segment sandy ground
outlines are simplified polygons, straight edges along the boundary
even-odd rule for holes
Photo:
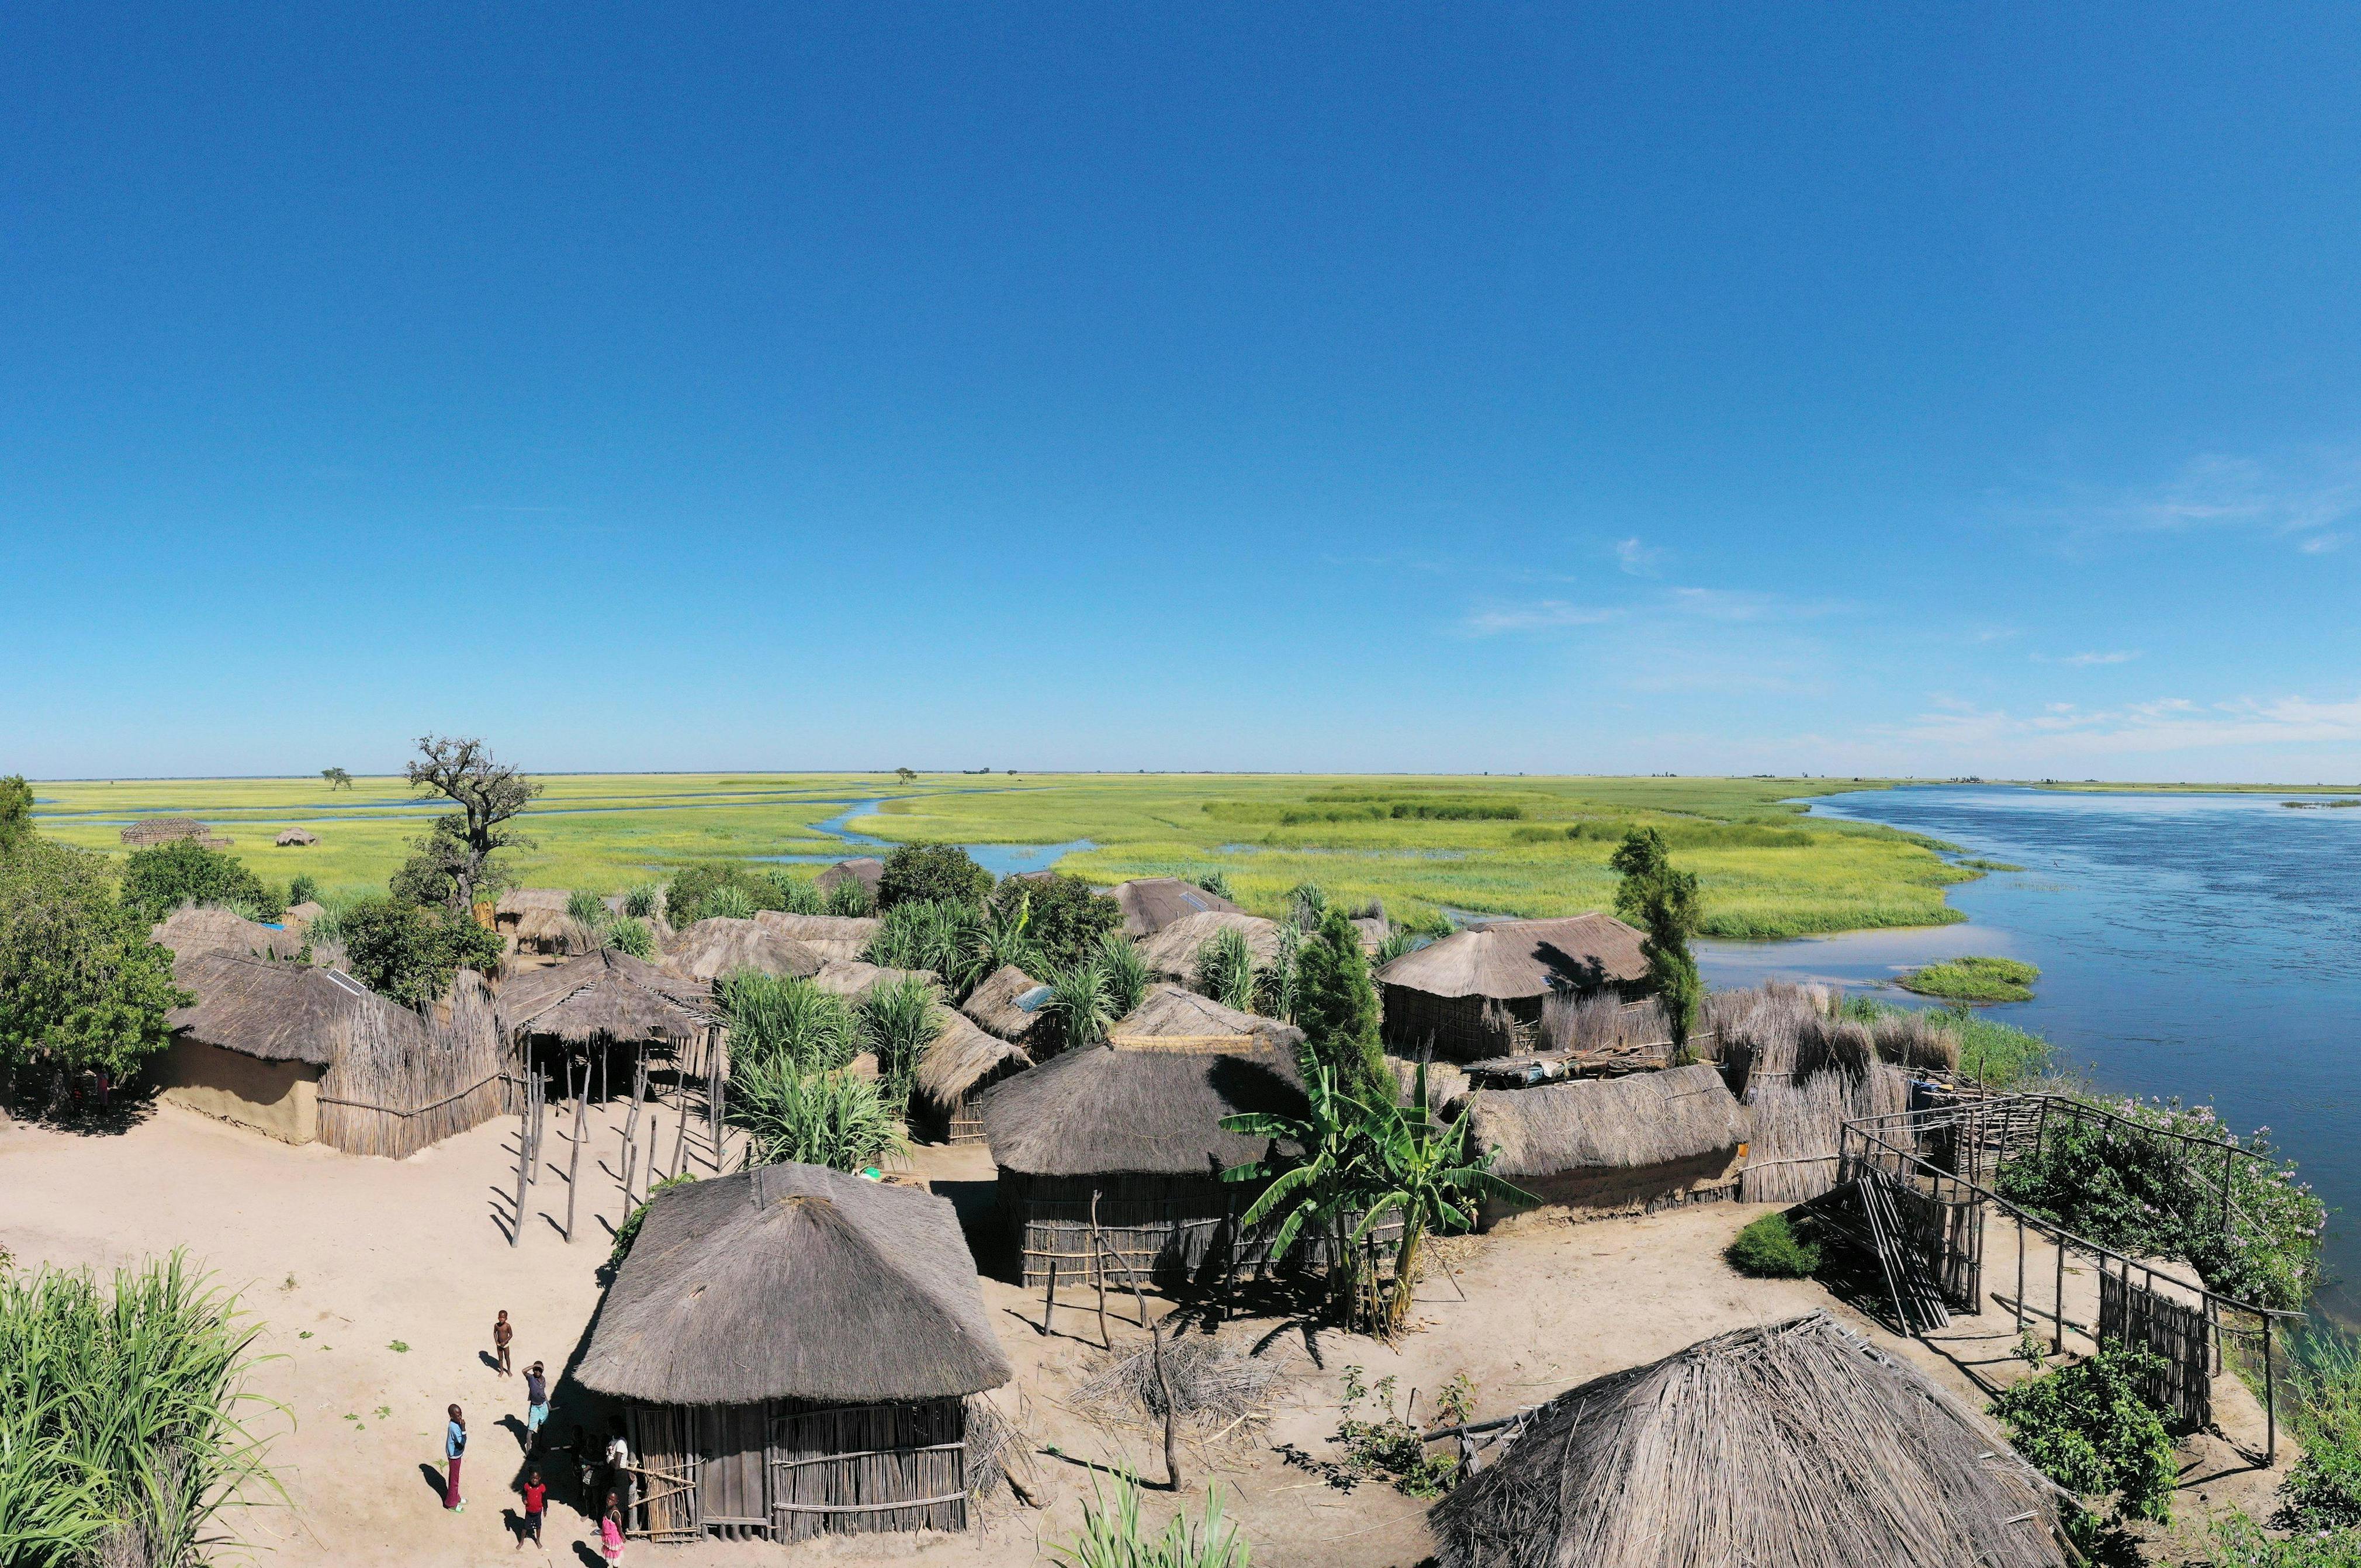
[[[503,1308],[516,1325],[515,1363],[564,1366],[577,1352],[600,1293],[596,1273],[621,1211],[612,1122],[594,1119],[576,1243],[561,1237],[566,1187],[555,1167],[533,1190],[520,1246],[508,1242],[516,1123],[498,1121],[400,1164],[280,1144],[167,1105],[121,1133],[91,1135],[0,1123],[0,1242],[23,1264],[112,1266],[184,1246],[263,1324],[256,1390],[284,1408],[254,1419],[280,1431],[273,1456],[292,1506],[241,1512],[235,1525],[271,1563],[430,1565],[518,1561],[511,1486],[522,1461],[522,1383],[492,1370],[489,1326]],[[1394,1348],[1268,1318],[1241,1318],[1220,1330],[1288,1358],[1290,1377],[1270,1418],[1188,1446],[1183,1478],[1192,1509],[1215,1480],[1263,1564],[1415,1564],[1431,1552],[1422,1505],[1379,1485],[1338,1491],[1280,1451],[1329,1458],[1345,1367],[1419,1389],[1422,1414],[1445,1379],[1465,1372],[1478,1388],[1478,1417],[1510,1413],[1584,1379],[1668,1354],[1704,1336],[1822,1307],[1889,1345],[1901,1343],[1811,1282],[1744,1280],[1719,1261],[1720,1246],[1762,1209],[1719,1204],[1580,1225],[1544,1222],[1453,1244],[1419,1298],[1421,1330]],[[1154,1434],[1085,1420],[1063,1402],[1101,1355],[1094,1299],[1061,1302],[1046,1334],[1040,1297],[985,1278],[985,1301],[1018,1377],[999,1398],[1046,1453],[1034,1461],[1047,1508],[995,1507],[984,1529],[959,1537],[860,1538],[792,1549],[799,1562],[1013,1564],[1051,1561],[1048,1544],[1070,1538],[1102,1467],[1126,1464],[1161,1483],[1161,1455]],[[2012,1316],[1997,1308],[1905,1353],[1979,1404],[1971,1376],[2022,1376]],[[2187,1487],[2199,1508],[2269,1490],[2235,1443],[2259,1448],[2260,1415],[2224,1393],[2226,1440],[2192,1451]],[[982,1237],[993,1170],[981,1148],[922,1149],[915,1161]],[[439,1506],[441,1411],[454,1400],[467,1408],[473,1441],[462,1515]],[[626,1556],[686,1568],[777,1561],[784,1549],[759,1543],[664,1547],[633,1543]],[[545,1557],[598,1563],[588,1522],[571,1506],[552,1506]],[[588,1396],[562,1387],[552,1428],[562,1444],[577,1421],[605,1420]],[[2014,1286],[2014,1233],[1993,1237],[1987,1287]],[[1112,1304],[1116,1345],[1142,1341],[1127,1303]],[[568,1463],[547,1467],[557,1501],[572,1502]],[[1159,1529],[1174,1500],[1151,1489],[1143,1511]]]

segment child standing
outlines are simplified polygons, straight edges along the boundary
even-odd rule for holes
[[[536,1546],[541,1545],[547,1489],[539,1469],[533,1469],[522,1492],[523,1509],[523,1529],[519,1537],[518,1547],[522,1548],[525,1539],[530,1538]]]
[[[507,1310],[499,1310],[492,1333],[497,1357],[497,1370],[501,1376],[511,1375],[511,1354],[512,1329]]]
[[[620,1564],[622,1556],[623,1538],[620,1506],[615,1495],[609,1493],[600,1524],[603,1555],[609,1564]]]
[[[536,1361],[525,1373],[525,1389],[528,1400],[526,1442],[529,1452],[537,1445],[538,1436],[548,1418],[548,1389],[543,1364]]]
[[[455,1403],[448,1406],[445,1439],[445,1454],[447,1470],[445,1508],[451,1511],[464,1511],[464,1502],[461,1494],[461,1468],[467,1435],[462,1408]]]

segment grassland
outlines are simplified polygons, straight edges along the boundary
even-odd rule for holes
[[[1379,897],[1396,914],[1553,915],[1609,906],[1616,881],[1606,861],[1628,825],[1652,824],[1665,832],[1678,863],[1701,876],[1709,935],[1770,937],[1954,921],[1942,891],[1978,873],[1947,862],[1930,840],[1878,827],[1804,818],[1799,798],[1862,787],[1859,781],[1773,779],[1329,777],[1253,775],[928,775],[906,786],[885,775],[555,775],[525,825],[534,844],[514,857],[515,872],[531,884],[615,890],[701,858],[837,854],[841,843],[816,829],[856,800],[870,804],[850,827],[886,839],[1035,845],[1090,840],[1060,867],[1099,880],[1221,870],[1247,908],[1277,913],[1288,887],[1307,880],[1350,902]],[[119,853],[119,828],[140,815],[193,815],[235,839],[233,852],[279,885],[300,870],[331,889],[380,886],[438,809],[390,778],[363,778],[335,793],[313,778],[38,784],[36,812],[43,833],[95,850]],[[279,850],[270,841],[288,825],[320,835],[316,848]]]
[[[2036,965],[1998,957],[1966,956],[1925,966],[1902,976],[1897,983],[1914,992],[1956,1002],[1975,1003],[2003,1003],[2032,1000],[2032,985],[2041,973]]]

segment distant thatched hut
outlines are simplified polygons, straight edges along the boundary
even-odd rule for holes
[[[1553,1209],[1587,1215],[1651,1211],[1704,1195],[1728,1196],[1746,1137],[1744,1113],[1715,1068],[1703,1064],[1609,1079],[1587,1080],[1477,1092],[1472,1102],[1471,1135],[1475,1147],[1499,1149],[1494,1173],[1533,1194]],[[1488,1223],[1512,1212],[1487,1204]]]
[[[1493,921],[1476,925],[1396,959],[1378,971],[1386,1042],[1401,1054],[1418,1056],[1432,1043],[1434,1055],[1465,1060],[1531,1050],[1538,1036],[1543,1000],[1553,992],[1636,992],[1648,978],[1640,931],[1608,915],[1588,914],[1562,919]]]
[[[1150,936],[1191,915],[1212,912],[1242,913],[1237,904],[1176,877],[1137,878],[1119,884],[1108,892],[1123,910],[1125,932],[1137,938]]]
[[[214,838],[212,828],[187,816],[143,818],[122,828],[118,837],[124,845],[136,848],[147,847],[184,840],[207,843]]]
[[[558,965],[522,972],[507,981],[498,1000],[500,1021],[523,1062],[545,1071],[561,1061],[579,1058],[602,1069],[598,1091],[603,1093],[618,1078],[615,1052],[641,1053],[652,1047],[670,1053],[683,1070],[701,1074],[713,1065],[709,1056],[717,1031],[709,986],[615,949],[604,948]]]
[[[763,926],[807,947],[826,959],[858,959],[882,924],[877,918],[802,915],[769,910],[758,912],[754,918]]]
[[[266,958],[293,959],[300,954],[305,939],[300,931],[261,925],[219,906],[183,905],[151,929],[151,938],[183,959],[204,953],[219,951]]]
[[[279,847],[305,847],[315,845],[320,841],[317,836],[302,828],[291,827],[283,830],[275,838],[274,844]]]
[[[818,972],[825,960],[809,948],[750,919],[714,917],[697,922],[676,935],[665,948],[663,966],[696,981],[710,981],[734,970],[750,970],[774,975],[808,977]]]
[[[1301,1116],[1306,1107],[1295,1059],[1301,1031],[1170,986],[1156,986],[1144,1004],[1115,1025],[1106,1045],[1070,1051],[996,1084],[982,1097],[982,1116],[998,1173],[1000,1204],[1016,1237],[1025,1285],[1043,1284],[1054,1262],[1060,1278],[1082,1283],[1097,1278],[1093,1217],[1106,1240],[1110,1282],[1122,1283],[1121,1256],[1142,1275],[1170,1280],[1247,1266],[1257,1260],[1238,1243],[1235,1216],[1251,1202],[1256,1188],[1220,1181],[1221,1170],[1264,1157],[1268,1141],[1221,1129],[1222,1117],[1253,1111]]]
[[[1138,951],[1153,977],[1186,985],[1193,980],[1199,950],[1225,928],[1240,932],[1257,969],[1269,966],[1277,957],[1280,939],[1279,923],[1230,909],[1192,914],[1175,920],[1137,942]]]
[[[306,900],[289,906],[282,916],[282,923],[287,930],[299,933],[305,931],[327,913],[324,906],[313,900]]]
[[[918,1060],[916,1078],[934,1128],[947,1144],[983,1142],[985,1131],[976,1101],[983,1091],[997,1081],[1033,1065],[1033,1057],[1023,1047],[983,1031],[961,1012],[949,1012],[943,1030]]]
[[[495,930],[510,938],[512,950],[528,953],[553,954],[564,952],[574,925],[568,916],[569,890],[521,888],[503,893],[495,908]]]
[[[828,1533],[964,1529],[968,1522],[966,1398],[1005,1383],[1012,1375],[986,1314],[972,1257],[950,1203],[931,1194],[803,1165],[779,1164],[658,1193],[607,1296],[576,1375],[584,1387],[622,1400],[626,1435],[641,1474],[631,1532],[663,1541],[713,1536],[794,1541]]]
[[[860,883],[873,905],[878,894],[884,865],[882,860],[873,857],[857,857],[837,862],[819,873],[815,880],[816,888],[824,895],[848,881]]]
[[[1055,1024],[1043,1007],[1049,995],[1049,988],[1013,965],[1005,965],[985,979],[961,1005],[961,1011],[972,1021],[994,1036],[1029,1049],[1038,1042],[1055,1039]]]
[[[482,981],[466,970],[456,981],[448,1023],[438,1027],[340,972],[217,950],[182,958],[174,965],[175,981],[199,999],[168,1015],[173,1033],[160,1072],[165,1099],[294,1144],[318,1141],[347,1152],[402,1157],[499,1114],[503,1106],[505,1054]]]
[[[1817,1313],[1709,1338],[1662,1360],[1576,1387],[1533,1411],[1500,1457],[1455,1489],[1432,1511],[1441,1568],[1707,1568],[1717,1564],[1776,1563],[1790,1568],[2060,1568],[2070,1560],[2060,1535],[2059,1493],[1964,1405],[1912,1367]]]

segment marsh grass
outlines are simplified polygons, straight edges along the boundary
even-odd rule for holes
[[[858,1021],[846,1000],[803,979],[747,970],[723,974],[716,987],[716,997],[730,1032],[733,1062],[784,1058],[804,1073],[844,1068],[862,1046]]]
[[[906,1108],[920,1058],[942,1029],[943,1014],[929,983],[914,976],[873,987],[856,1005],[859,1030],[878,1060],[881,1091],[887,1103],[899,1112]]]
[[[1961,1003],[2000,1003],[2032,1000],[2032,985],[2041,972],[2036,965],[1993,956],[1967,956],[1927,965],[1903,975],[1895,983],[1914,992]]]

